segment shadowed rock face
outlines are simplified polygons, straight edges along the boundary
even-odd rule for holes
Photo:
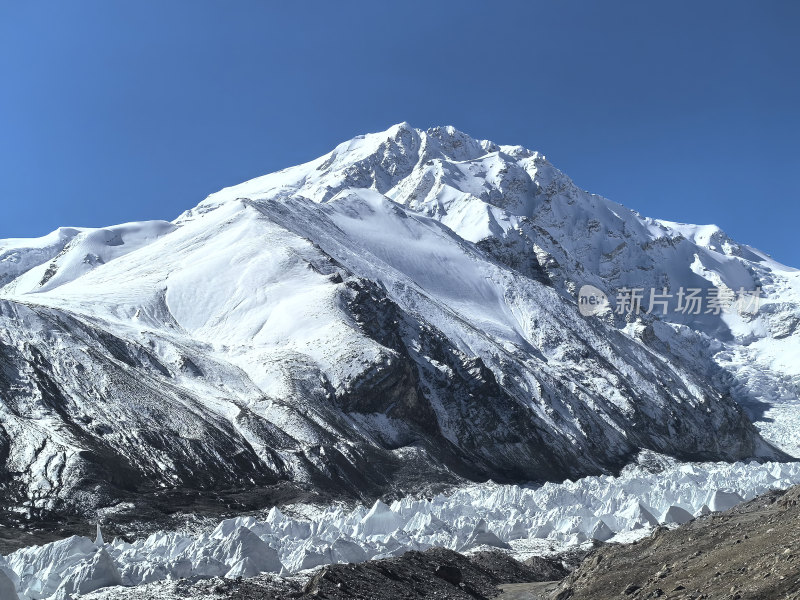
[[[291,412],[319,432],[325,444],[307,447],[247,407],[236,404],[237,414],[231,421],[204,410],[202,394],[193,394],[175,383],[178,374],[168,370],[144,347],[59,311],[4,302],[4,312],[39,329],[37,333],[19,329],[5,331],[11,339],[0,347],[2,399],[7,414],[0,432],[1,487],[5,506],[24,505],[33,519],[60,512],[87,509],[170,488],[204,490],[259,489],[293,477],[288,468],[299,468],[318,488],[355,496],[376,494],[390,490],[393,482],[403,484],[401,472],[411,464],[425,477],[438,478],[435,459],[401,461],[378,445],[369,443],[344,423],[342,413],[324,405],[333,434],[308,418],[300,409]],[[75,343],[63,354],[52,346],[47,336],[68,336]],[[361,392],[361,402],[383,401],[380,385]],[[357,446],[345,454],[337,448],[338,439],[350,435]],[[398,395],[414,393],[414,382],[402,385],[386,387]],[[405,364],[407,379],[415,379]],[[36,333],[45,335],[45,340],[35,340]],[[423,426],[430,429],[430,419]]]
[[[643,447],[683,459],[733,460],[784,456],[765,443],[734,400],[735,386],[704,352],[692,353],[644,319],[637,333],[623,332],[619,321],[580,317],[569,285],[584,269],[566,239],[534,221],[564,219],[566,207],[611,218],[607,204],[579,191],[532,152],[475,141],[447,127],[423,133],[401,125],[371,146],[374,136],[351,142],[319,160],[211,197],[173,223],[131,224],[105,230],[64,230],[25,246],[0,247],[0,468],[0,493],[9,521],[91,513],[97,508],[131,502],[140,517],[154,505],[168,512],[185,509],[211,513],[241,510],[313,493],[364,498],[424,491],[465,480],[552,481],[618,469]],[[613,226],[632,232],[632,215]],[[457,195],[470,209],[461,215]]]
[[[2,398],[6,413],[0,435],[4,505],[24,505],[30,518],[45,519],[56,513],[82,511],[131,499],[140,504],[162,490],[256,490],[299,478],[328,493],[366,497],[455,482],[461,478],[518,481],[553,478],[623,464],[627,450],[622,446],[615,455],[596,452],[585,465],[552,429],[544,428],[531,410],[502,385],[480,357],[471,357],[456,349],[439,330],[402,312],[380,288],[362,280],[348,280],[347,308],[360,329],[384,348],[383,355],[345,386],[335,387],[329,382],[311,388],[303,378],[296,382],[297,401],[283,400],[285,410],[317,435],[318,444],[305,444],[264,416],[258,404],[225,399],[236,412],[232,420],[205,408],[206,373],[221,369],[207,357],[197,357],[190,348],[171,347],[182,359],[169,366],[150,349],[173,342],[163,339],[131,340],[108,331],[99,323],[54,309],[3,301],[3,318],[26,323],[26,329],[7,327],[0,350]],[[721,448],[679,448],[685,454],[707,457],[746,457],[754,447],[755,434],[747,420],[731,410],[735,418],[724,432],[732,442]],[[630,435],[644,444],[671,440],[660,421]],[[440,414],[449,418],[447,436],[441,428]],[[635,417],[644,425],[649,415]],[[404,448],[402,459],[393,452]]]

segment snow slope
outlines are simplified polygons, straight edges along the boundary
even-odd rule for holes
[[[152,222],[96,230],[62,229],[42,239],[0,241],[0,452],[4,505],[25,518],[143,501],[157,490],[266,489],[281,481],[363,497],[462,480],[543,481],[616,471],[643,448],[687,460],[781,459],[786,456],[766,442],[741,408],[746,407],[770,442],[797,453],[796,414],[797,272],[732,241],[717,229],[657,222],[578,188],[536,152],[472,139],[450,127],[420,131],[402,124],[344,143],[322,158],[215,193],[172,223]],[[609,293],[620,286],[764,287],[764,307],[755,315],[580,316],[574,292],[586,282]]]
[[[414,212],[438,220],[463,239],[479,245],[491,255],[528,276],[546,276],[552,284],[572,295],[583,284],[593,284],[613,298],[620,288],[668,289],[674,294],[681,288],[763,290],[763,302],[755,315],[721,314],[688,315],[674,312],[676,299],[671,300],[669,314],[654,324],[641,319],[653,341],[680,347],[691,337],[689,352],[701,352],[703,362],[718,366],[734,379],[735,396],[758,422],[761,430],[788,452],[800,455],[797,434],[797,403],[800,363],[793,359],[797,354],[800,295],[800,271],[780,264],[758,250],[735,242],[715,225],[689,225],[651,219],[604,198],[579,189],[540,154],[519,147],[474,140],[449,126],[419,132],[402,122],[385,132],[355,138],[316,161],[224,190],[207,198],[194,212],[206,210],[237,197],[280,200],[294,195],[326,203],[337,193],[352,187],[371,188]]]

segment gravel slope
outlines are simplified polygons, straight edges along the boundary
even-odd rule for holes
[[[630,545],[603,547],[588,557],[581,567],[569,576],[552,596],[552,600],[605,599],[627,597],[635,599],[651,598],[760,600],[800,598],[800,486],[785,492],[770,492],[727,512],[703,517],[672,531],[659,529],[650,537]]]

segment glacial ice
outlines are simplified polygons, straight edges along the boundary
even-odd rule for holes
[[[755,463],[668,463],[658,474],[636,466],[626,468],[618,477],[600,476],[533,487],[489,483],[469,485],[430,499],[407,497],[388,505],[378,500],[372,507],[294,507],[313,518],[289,517],[274,507],[262,518],[244,516],[222,521],[214,530],[193,534],[161,531],[129,544],[118,539],[105,544],[99,530],[96,543],[79,535],[45,545],[25,548],[0,559],[0,598],[35,600],[50,598],[64,600],[112,585],[134,586],[157,581],[187,577],[247,577],[266,572],[288,574],[332,563],[360,562],[440,546],[466,552],[486,545],[518,552],[525,544],[537,539],[561,546],[592,540],[630,539],[631,533],[644,535],[657,525],[677,525],[710,511],[725,510],[772,488],[784,489],[800,482],[800,463]]]
[[[0,568],[0,597],[4,600],[18,600],[18,595],[16,591],[16,587],[14,582],[2,568]]]

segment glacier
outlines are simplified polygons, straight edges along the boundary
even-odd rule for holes
[[[221,521],[214,529],[195,533],[159,531],[130,543],[118,539],[104,544],[99,528],[97,541],[77,536],[49,544],[21,549],[0,559],[0,578],[5,574],[20,599],[69,598],[116,585],[133,586],[192,577],[251,577],[265,572],[286,576],[328,564],[357,562],[398,555],[410,550],[423,550],[436,546],[466,552],[488,547],[505,549],[521,559],[534,554],[551,554],[590,541],[629,541],[649,534],[655,526],[678,526],[698,516],[728,509],[771,489],[785,489],[800,482],[800,463],[681,463],[663,460],[657,470],[632,464],[618,476],[599,476],[537,486],[504,485],[492,483],[474,484],[428,498],[405,497],[388,505],[378,500],[371,506],[293,506],[294,518],[274,507],[261,516],[244,516]]]

